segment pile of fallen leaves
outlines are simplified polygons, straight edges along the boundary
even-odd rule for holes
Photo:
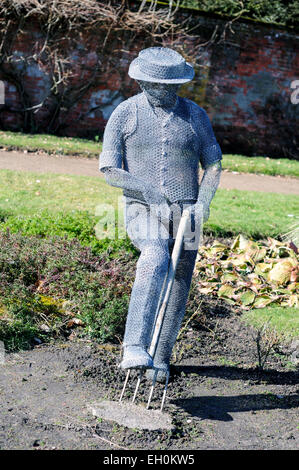
[[[280,306],[299,307],[299,281],[298,277],[299,265],[299,259],[297,247],[292,243],[283,243],[269,237],[266,241],[251,241],[239,234],[230,247],[216,240],[211,246],[200,246],[195,269],[195,277],[199,292],[203,294],[213,295],[223,299],[230,304],[238,305],[245,309],[254,308],[262,308],[271,304]]]

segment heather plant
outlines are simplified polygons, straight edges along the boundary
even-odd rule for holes
[[[47,209],[42,210],[37,213],[30,216],[24,215],[13,215],[6,211],[0,208],[0,229],[4,230],[7,229],[14,233],[19,233],[28,236],[32,235],[44,238],[54,237],[52,236],[66,237],[70,239],[76,238],[82,246],[89,246],[94,254],[99,254],[105,251],[109,254],[111,258],[118,256],[118,251],[124,249],[132,253],[136,253],[135,249],[128,238],[114,239],[109,238],[97,239],[95,232],[95,227],[100,217],[93,216],[90,212],[81,210],[74,210],[70,212],[52,212]]]
[[[80,335],[87,335],[101,342],[106,341],[116,342],[123,333],[129,295],[135,267],[135,255],[122,248],[118,250],[118,259],[110,259],[108,250],[95,255],[89,246],[83,247],[77,239],[69,239],[56,236],[44,239],[33,236],[24,236],[6,231],[0,233],[0,299],[0,340],[4,341],[7,350],[25,349],[37,341],[45,341],[60,335],[68,336],[76,327]]]

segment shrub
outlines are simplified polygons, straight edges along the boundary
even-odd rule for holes
[[[31,346],[34,338],[45,340],[61,334],[68,335],[72,330],[68,325],[81,325],[81,334],[94,338],[101,342],[106,341],[118,341],[123,332],[126,317],[129,295],[134,275],[136,256],[123,247],[118,250],[118,259],[111,259],[109,250],[105,250],[95,255],[90,247],[85,247],[75,238],[71,240],[56,236],[45,239],[34,236],[23,236],[19,233],[14,234],[7,230],[0,233],[0,294],[1,298],[0,319],[0,340],[4,341],[7,349],[12,350]]]
[[[124,249],[135,254],[136,251],[128,238],[114,240],[109,238],[97,239],[95,232],[95,227],[99,219],[87,211],[77,210],[68,213],[62,212],[52,213],[47,208],[30,217],[22,215],[12,215],[7,212],[0,209],[0,228],[3,230],[8,229],[14,233],[20,233],[27,236],[33,235],[44,238],[53,237],[53,236],[66,237],[70,239],[77,238],[83,246],[90,246],[94,254],[99,254],[105,251],[109,254],[110,258],[118,256],[118,251]]]

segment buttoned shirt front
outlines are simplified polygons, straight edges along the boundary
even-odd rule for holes
[[[108,122],[104,133],[103,148],[100,157],[100,170],[109,167],[122,168],[158,190],[167,197],[170,202],[175,202],[185,200],[196,200],[198,192],[198,178],[199,162],[204,169],[222,158],[221,150],[215,138],[207,113],[200,107],[190,100],[178,97],[174,108],[168,111],[157,111],[148,101],[144,93],[140,93],[121,103],[113,112]],[[124,196],[132,196],[130,191],[124,189]]]

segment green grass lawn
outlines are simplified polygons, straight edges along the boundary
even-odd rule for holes
[[[91,157],[98,156],[101,148],[101,143],[86,139],[66,137],[58,137],[53,135],[43,134],[26,134],[19,132],[0,131],[0,146],[9,149],[17,149],[33,151],[42,150],[49,153],[53,153],[70,155],[93,156]]]
[[[122,194],[119,189],[109,186],[101,176],[94,177],[74,175],[52,174],[42,174],[18,171],[6,170],[0,170],[0,207],[13,214],[28,215],[36,214],[39,211],[46,208],[53,212],[63,211],[68,212],[74,210],[87,210],[93,214],[98,203],[117,204],[117,197]]]
[[[270,346],[272,341],[278,345],[289,343],[293,340],[299,338],[299,308],[271,306],[261,309],[254,309],[247,312],[241,316],[241,320],[247,325],[255,327],[261,334],[261,339],[262,343],[261,350],[262,354],[261,361],[263,361],[263,355]],[[286,368],[292,370],[296,369],[296,365],[291,361],[289,357],[280,354],[276,347],[272,351],[276,356],[278,355]],[[264,367],[261,363],[259,367]]]
[[[287,232],[289,228],[299,216],[299,196],[236,190],[218,189],[211,205],[211,214],[206,226],[206,230],[210,229],[213,234],[225,235],[242,233],[257,240],[268,236],[277,237]]]
[[[60,137],[44,134],[25,134],[18,132],[0,131],[0,147],[11,149],[17,149],[33,151],[42,150],[49,153],[95,157],[98,157],[102,146],[102,142],[96,142],[91,140],[67,137]],[[295,160],[283,159],[276,159],[265,157],[248,157],[241,155],[224,154],[223,159],[223,168],[230,171],[235,171],[245,173],[255,173],[271,175],[277,175],[299,177],[299,162]]]
[[[7,213],[15,215],[31,216],[44,209],[54,212],[70,212],[74,210],[86,210],[94,215],[96,208],[99,204],[111,204],[117,209],[118,197],[122,195],[122,190],[108,186],[102,177],[94,177],[71,175],[43,174],[5,170],[0,170],[0,208]],[[211,206],[211,216],[205,226],[205,230],[217,236],[235,235],[241,233],[254,238],[262,238],[269,235],[275,237],[286,232],[298,214],[298,196],[222,189],[217,191]]]
[[[223,157],[223,168],[232,171],[243,173],[250,173],[263,174],[275,176],[279,175],[299,178],[299,161],[287,159],[277,159],[266,157],[245,157],[241,155],[237,155],[225,154]]]
[[[271,326],[275,328],[278,333],[285,335],[289,338],[299,337],[299,308],[281,307],[267,307],[262,309],[254,309],[243,314],[242,319],[247,322],[258,328],[264,324],[268,322]]]

